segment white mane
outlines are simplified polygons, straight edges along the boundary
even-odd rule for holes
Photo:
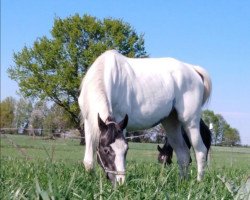
[[[94,133],[93,136],[95,139],[93,140],[98,140],[98,139],[100,132],[97,123],[97,118],[98,112],[100,115],[104,122],[111,113],[104,85],[104,76],[105,66],[108,66],[104,63],[106,62],[105,57],[106,52],[97,58],[96,60],[89,69],[86,74],[83,80],[82,81],[80,88],[81,93],[78,99],[79,105],[81,109],[81,113],[82,121],[81,123],[84,123],[84,120],[88,120],[89,124],[90,124],[89,128],[91,129],[90,132]],[[90,104],[94,105],[96,106],[90,106]],[[115,51],[109,51],[112,52],[117,52]]]

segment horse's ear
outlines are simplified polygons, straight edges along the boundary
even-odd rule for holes
[[[157,144],[157,148],[159,152],[162,152],[162,148],[158,145]]]
[[[120,123],[119,121],[119,127],[122,129],[120,130],[124,130],[126,127],[128,123],[128,115],[126,114],[124,118]]]
[[[99,112],[98,114],[98,125],[101,132],[105,132],[108,128],[107,126],[100,117]]]

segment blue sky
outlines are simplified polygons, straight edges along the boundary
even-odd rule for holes
[[[1,0],[1,99],[10,96],[17,97],[16,92],[18,89],[18,85],[9,79],[6,73],[6,69],[12,65],[13,52],[19,52],[25,45],[32,46],[33,42],[39,37],[45,36],[50,37],[50,31],[55,17],[65,18],[76,13],[82,14],[89,14],[100,19],[107,17],[119,18],[131,24],[138,33],[144,33],[146,50],[151,57],[173,57],[188,63],[199,65],[203,67],[210,73],[213,83],[213,93],[210,103],[205,107],[223,115],[232,127],[237,128],[240,132],[242,144],[250,144],[250,132],[248,126],[250,119],[250,14],[250,1],[244,0],[240,1],[224,0],[199,1],[179,0],[163,0],[151,1],[139,0],[135,1],[129,0],[124,1],[104,0],[94,0],[90,1],[84,0],[45,0],[41,1],[27,0]]]

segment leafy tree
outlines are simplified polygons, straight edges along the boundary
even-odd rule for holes
[[[7,98],[3,100],[0,104],[0,128],[10,128],[14,127],[14,123],[15,109],[15,99],[12,97],[7,97]]]
[[[40,130],[44,129],[44,125],[45,119],[48,114],[48,109],[47,105],[45,101],[38,101],[35,105],[33,110],[32,111],[29,120],[30,124],[30,128],[31,127],[35,129],[42,129]],[[40,134],[38,135],[42,134],[42,132],[37,133]]]
[[[218,116],[216,116],[214,112],[210,110],[205,110],[204,112],[203,110],[202,117],[203,119],[206,124],[210,126],[211,123],[213,127],[213,131],[212,140],[213,142],[216,146],[219,142],[220,144],[220,139],[221,135],[220,126],[221,128],[219,121]]]
[[[235,145],[240,143],[240,136],[238,130],[231,127],[226,121],[223,117],[223,116],[219,114],[215,114],[213,111],[209,110],[204,110],[206,111],[203,111],[202,117],[206,124],[210,125],[211,124],[213,125],[212,132],[212,138],[213,144],[218,145]]]
[[[44,124],[44,128],[47,129],[52,130],[49,132],[52,132],[69,129],[73,127],[74,127],[74,123],[72,122],[70,117],[68,113],[60,106],[56,105],[58,104],[53,104],[55,105],[52,105],[48,112],[48,114],[45,119]]]
[[[29,121],[30,115],[33,109],[32,103],[28,100],[23,98],[21,98],[17,101],[16,105],[15,118],[15,126],[18,128],[23,128],[28,125]]]
[[[222,144],[228,146],[234,146],[240,143],[240,138],[239,131],[236,129],[231,127],[230,125],[226,124],[226,126],[224,128],[224,132],[222,140]]]
[[[119,20],[108,18],[103,20],[99,20],[94,17],[86,15],[81,17],[77,14],[65,19],[56,18],[51,31],[51,38],[45,36],[37,39],[34,43],[32,48],[25,46],[20,52],[14,53],[14,61],[15,65],[8,69],[9,77],[18,82],[21,93],[26,97],[31,97],[39,99],[46,99],[53,102],[62,107],[67,111],[72,120],[79,130],[82,136],[84,136],[83,127],[80,126],[79,109],[77,101],[79,93],[79,87],[81,80],[84,76],[88,68],[98,56],[106,50],[111,49],[115,49],[127,56],[132,57],[143,57],[147,56],[145,51],[143,35],[138,35],[135,31],[129,24]],[[81,143],[85,142],[82,139]]]

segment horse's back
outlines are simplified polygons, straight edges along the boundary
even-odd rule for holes
[[[182,62],[172,58],[128,58],[113,50],[109,50],[98,57],[87,73],[82,84],[81,99],[80,106],[86,109],[91,109],[95,110],[95,114],[105,107],[107,107],[106,111],[114,115],[114,117],[120,118],[124,117],[123,115],[128,114],[130,118],[128,127],[133,127],[146,125],[147,126],[152,125],[168,115],[174,107],[179,105],[180,108],[183,103],[184,95],[189,94],[191,97],[193,92],[198,94],[193,98],[202,96],[203,88],[202,80],[198,73],[196,73],[193,66]],[[197,100],[191,104],[200,104]],[[101,99],[102,103],[96,101]],[[91,105],[95,102],[94,106]]]
[[[202,101],[204,90],[203,82],[201,77],[195,70],[193,65],[181,62],[181,61],[171,58],[152,58],[132,59],[128,58],[127,61],[129,65],[124,66],[132,69],[135,75],[134,80],[135,96],[131,99],[131,105],[135,105],[133,111],[132,116],[137,116],[137,119],[133,119],[136,124],[138,120],[143,124],[148,124],[145,122],[154,122],[153,126],[169,115],[172,110],[176,109],[180,118],[184,121],[190,120],[198,111]],[[137,115],[133,114],[137,111]],[[154,120],[150,120],[151,116]],[[133,99],[135,103],[132,103]]]

